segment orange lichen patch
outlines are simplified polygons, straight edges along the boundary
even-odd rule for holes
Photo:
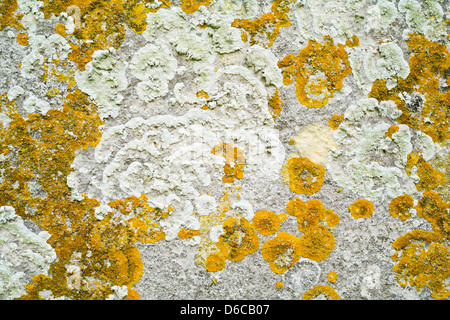
[[[14,16],[14,12],[18,9],[18,5],[16,0],[2,0],[0,3],[0,31],[7,27],[11,27],[16,29],[19,30],[23,28],[19,21],[22,16],[21,14],[16,14],[18,15]]]
[[[330,36],[323,37],[326,43],[322,44],[314,40],[309,40],[308,46],[302,49],[297,57],[292,54],[288,55],[278,62],[278,67],[282,68],[283,82],[286,86],[296,80],[296,94],[299,101],[305,106],[317,108],[324,106],[334,94],[334,92],[340,90],[343,85],[343,80],[351,71],[351,69],[345,47],[353,47],[359,45],[359,39],[355,36],[344,45],[340,44],[336,46]]]
[[[56,25],[55,29],[56,33],[62,36],[62,37],[66,37],[66,29],[64,24],[60,23]]]
[[[320,200],[315,199],[307,201],[305,210],[300,212],[297,218],[298,225],[299,231],[303,232],[307,232],[316,226],[320,222],[325,219],[326,213],[325,214],[326,209]]]
[[[67,12],[74,16],[76,28],[73,34],[67,37],[73,51],[69,55],[69,59],[75,62],[80,70],[83,71],[86,64],[92,60],[92,56],[95,51],[111,48],[118,49],[124,40],[126,30],[126,26],[131,27],[135,33],[142,33],[146,28],[147,24],[146,19],[147,13],[155,11],[146,7],[146,3],[153,3],[153,0],[127,0],[107,1],[85,0],[57,0],[53,1],[45,0],[42,10],[46,19],[53,14],[57,16],[63,12]],[[164,1],[161,7],[170,6],[170,1]]]
[[[340,114],[333,114],[331,119],[328,120],[328,123],[330,127],[334,130],[338,130],[337,129],[344,119],[344,114],[342,113]]]
[[[192,237],[200,235],[200,231],[198,230],[194,230],[182,228],[178,233],[179,238],[182,239],[192,238]]]
[[[206,266],[207,271],[212,272],[216,272],[221,270],[225,267],[226,263],[226,259],[220,254],[212,254],[207,257],[205,266]]]
[[[416,207],[418,216],[425,219],[431,223],[434,231],[441,234],[447,238],[450,236],[450,203],[445,203],[436,192],[432,191],[427,191],[423,193],[423,194]]]
[[[321,261],[327,258],[333,250],[335,246],[335,241],[334,237],[328,229],[328,228],[322,225],[317,225],[312,228],[308,230],[306,234],[300,237],[300,254],[306,258],[316,261]]]
[[[330,209],[326,209],[325,214],[326,212],[326,221],[330,228],[333,228],[340,223],[340,220],[339,215],[337,215],[334,211]]]
[[[275,120],[281,112],[283,104],[281,101],[278,88],[276,90],[273,96],[269,97],[268,103],[269,111],[271,114],[275,122]]]
[[[414,241],[419,241],[429,243],[435,242],[439,243],[444,241],[443,236],[438,233],[430,231],[419,230],[415,230],[406,234],[396,239],[392,245],[397,251],[402,250]]]
[[[386,133],[385,132],[386,137],[390,137],[388,138],[392,139],[392,135],[395,133],[399,131],[399,127],[395,125],[393,125],[389,127]]]
[[[253,20],[245,19],[235,19],[232,24],[233,27],[242,28],[246,32],[242,31],[242,40],[247,43],[248,39],[248,34],[250,34],[250,45],[259,44],[265,47],[269,47],[272,46],[274,40],[278,37],[281,28],[290,26],[291,24],[288,15],[290,11],[289,5],[295,1],[291,0],[274,0],[272,3],[271,12],[264,14],[259,18]],[[267,43],[262,41],[263,38],[267,39]]]
[[[288,214],[292,216],[297,217],[303,213],[304,212],[306,212],[306,205],[304,201],[298,198],[290,200],[289,201],[286,206],[286,210]]]
[[[327,280],[332,283],[335,283],[337,279],[337,275],[338,276],[336,272],[330,271],[332,272],[329,272],[327,276]]]
[[[408,285],[415,286],[418,291],[420,291],[427,286],[432,292],[431,296],[436,299],[447,299],[450,295],[448,280],[450,276],[450,251],[448,246],[433,242],[427,249],[423,243],[411,243],[403,249],[401,256],[393,269],[396,273],[397,278],[400,285],[404,286]]]
[[[300,239],[293,235],[289,233],[285,232],[279,232],[276,237],[272,239],[265,242],[262,247],[262,255],[265,260],[269,262],[271,270],[275,273],[282,274],[294,266],[298,261],[300,257]]]
[[[223,227],[224,234],[220,235],[217,245],[224,258],[236,262],[241,261],[246,255],[253,254],[259,247],[259,240],[256,232],[248,220],[244,218],[237,219],[239,218],[230,217],[224,222]]]
[[[257,231],[262,235],[267,236],[276,233],[279,229],[281,225],[281,222],[278,216],[274,212],[266,210],[257,211],[252,221],[252,225],[255,229]]]
[[[425,161],[420,153],[418,154],[412,153],[407,156],[407,162],[405,167],[408,175],[411,175],[411,169],[416,166],[417,170],[417,176],[421,179],[415,185],[418,191],[427,190],[433,189],[439,185],[443,182],[445,177],[443,173],[433,168],[433,167],[429,162]]]
[[[17,41],[20,45],[25,46],[29,44],[28,34],[26,33],[18,33],[17,36]]]
[[[223,142],[212,148],[211,152],[215,155],[221,156],[225,158],[226,162],[224,166],[224,175],[222,181],[226,183],[230,183],[234,182],[234,179],[243,179],[243,168],[246,162],[244,155],[244,151],[230,144],[227,144]]]
[[[389,205],[389,211],[391,215],[395,218],[399,218],[402,221],[409,219],[411,216],[410,210],[414,208],[414,202],[413,198],[409,195],[408,194],[404,194],[393,199],[392,200]]]
[[[311,162],[308,158],[304,157],[294,157],[289,159],[288,160],[288,164],[289,184],[291,191],[300,194],[307,194],[311,195],[319,191],[323,183],[323,178],[325,173],[325,169],[322,165]]]
[[[275,287],[278,289],[284,288],[282,287],[284,286],[282,282],[278,281],[277,280]]]
[[[7,205],[14,207],[17,214],[23,218],[34,222],[51,235],[48,242],[54,249],[58,258],[50,267],[49,275],[37,275],[26,288],[27,292],[20,299],[40,299],[39,292],[43,290],[49,290],[55,298],[64,297],[71,299],[104,299],[113,293],[112,286],[127,286],[129,294],[128,299],[137,299],[140,295],[131,287],[141,278],[143,266],[135,242],[151,243],[164,239],[164,234],[157,221],[166,217],[169,213],[154,209],[149,206],[145,195],[112,201],[108,204],[111,209],[99,219],[94,210],[101,204],[98,200],[85,197],[80,200],[73,200],[67,182],[67,177],[72,171],[71,164],[75,157],[76,150],[95,146],[100,142],[101,134],[98,128],[103,124],[97,113],[97,107],[91,103],[87,95],[78,90],[67,94],[61,110],[50,110],[45,114],[29,114],[27,120],[20,116],[14,106],[1,99],[2,109],[12,118],[7,130],[1,126],[0,152],[6,159],[0,165],[3,177],[0,187],[0,206]],[[34,196],[27,185],[32,180],[39,182],[41,190],[46,196]]]
[[[191,14],[198,10],[200,6],[208,6],[211,4],[211,0],[181,0],[181,8],[185,13],[190,14]]]
[[[349,209],[351,214],[354,219],[371,217],[374,211],[374,206],[372,202],[368,200],[364,199],[361,199],[356,201],[347,209]]]
[[[340,300],[340,298],[336,291],[331,287],[327,285],[317,285],[308,291],[304,294],[302,299],[305,300],[312,300],[319,297],[319,296],[323,296],[328,300]]]
[[[198,92],[197,92],[196,96],[198,97],[202,97],[206,99],[209,99],[210,97],[208,93],[202,90]]]
[[[369,97],[375,98],[379,101],[393,100],[402,112],[402,115],[397,119],[398,123],[407,125],[423,132],[430,136],[434,142],[440,142],[450,138],[450,118],[448,112],[450,105],[450,92],[440,89],[439,79],[445,76],[445,74],[450,67],[450,54],[445,45],[433,42],[428,40],[421,34],[410,33],[410,38],[407,43],[411,51],[409,63],[410,72],[407,79],[397,78],[397,86],[388,90],[385,80],[381,79],[374,81]],[[404,99],[405,94],[410,95],[411,99]]]

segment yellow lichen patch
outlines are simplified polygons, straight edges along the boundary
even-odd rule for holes
[[[181,0],[181,8],[185,13],[190,14],[191,14],[198,10],[200,6],[208,6],[211,4],[211,0]]]
[[[431,191],[427,191],[423,193],[423,194],[416,207],[417,213],[418,216],[425,219],[431,223],[434,231],[448,238],[450,235],[450,216],[449,212],[450,208],[450,203],[444,203],[437,192]]]
[[[205,267],[206,265],[206,270],[210,272],[216,272],[221,270],[225,267],[226,263],[226,259],[220,254],[212,254],[207,257]]]
[[[178,235],[181,240],[182,239],[193,238],[191,237],[197,236],[201,233],[200,232],[199,230],[194,230],[183,228],[178,232]]]
[[[291,268],[297,263],[300,258],[300,239],[293,235],[289,233],[285,232],[279,232],[276,237],[272,239],[265,242],[262,247],[262,255],[265,260],[269,262],[271,270],[275,273],[282,274]]]
[[[278,281],[277,280],[275,287],[278,289],[284,288],[282,287],[284,286],[282,282]]]
[[[284,84],[289,86],[295,79],[296,85],[296,94],[299,101],[305,106],[317,108],[324,106],[334,94],[334,92],[340,90],[343,85],[343,79],[350,74],[351,69],[345,47],[353,47],[359,45],[359,40],[355,35],[351,41],[347,41],[345,45],[339,44],[336,46],[331,38],[327,36],[323,38],[326,42],[322,44],[314,40],[310,40],[308,46],[302,49],[297,57],[292,54],[288,55],[278,62],[278,67],[283,69],[282,71]]]
[[[399,218],[402,221],[409,219],[411,216],[410,210],[414,208],[414,202],[413,198],[409,195],[405,194],[392,199],[389,205],[389,211],[391,215],[395,218]]]
[[[338,276],[336,272],[330,271],[332,272],[329,272],[327,276],[327,280],[332,283],[335,283],[337,279]]]
[[[217,245],[224,258],[236,262],[241,261],[247,255],[253,254],[259,247],[259,240],[255,230],[250,223],[244,217],[238,218],[230,217],[224,222],[223,227],[224,234],[220,235]]]
[[[75,62],[80,70],[83,71],[87,63],[91,61],[93,53],[98,50],[102,50],[112,48],[118,49],[125,37],[126,27],[127,25],[137,33],[142,33],[146,28],[147,24],[146,20],[147,14],[156,10],[146,7],[147,2],[154,3],[154,1],[138,0],[97,1],[93,0],[57,0],[53,1],[45,0],[42,10],[46,19],[53,14],[57,16],[63,12],[68,12],[74,17],[76,29],[72,35],[66,35],[73,51],[69,54],[69,59]],[[170,6],[170,1],[164,1],[161,7]],[[62,29],[60,28],[58,33],[62,35]]]
[[[292,216],[297,217],[303,213],[304,212],[306,212],[306,205],[304,201],[298,198],[290,200],[289,201],[286,206],[286,210],[288,214]]]
[[[9,26],[18,30],[22,29],[23,27],[20,23],[19,21],[22,15],[18,14],[14,17],[14,12],[18,9],[18,5],[16,0],[2,0],[0,3],[0,31]]]
[[[326,259],[333,250],[335,246],[335,241],[334,237],[328,229],[328,228],[322,225],[317,225],[308,230],[306,234],[300,237],[300,254],[304,257],[316,261],[321,261]]]
[[[333,114],[331,118],[328,121],[329,126],[334,130],[338,130],[337,129],[344,119],[344,114],[342,113],[340,114]]]
[[[245,19],[235,19],[231,26],[243,29],[242,34],[242,40],[247,43],[248,39],[248,34],[250,34],[250,45],[259,44],[265,47],[271,47],[274,40],[278,37],[281,28],[290,26],[291,22],[288,15],[290,11],[289,5],[295,0],[274,0],[272,3],[271,12],[264,14],[259,18],[253,20]]]
[[[365,218],[371,217],[374,211],[374,206],[372,202],[368,200],[364,199],[360,199],[360,200],[355,201],[349,208],[351,214],[354,219]]]
[[[326,221],[329,227],[332,228],[333,228],[340,223],[340,220],[339,215],[338,215],[331,209],[326,209],[325,214],[326,212]]]
[[[385,133],[386,137],[390,137],[388,138],[392,139],[392,135],[395,133],[399,131],[399,127],[395,125],[393,125],[389,127],[387,132]]]
[[[450,252],[449,247],[439,243],[432,242],[427,249],[423,243],[409,243],[403,250],[398,262],[393,269],[396,273],[399,283],[403,286],[409,285],[414,286],[420,291],[427,286],[432,292],[431,296],[436,299],[447,299],[450,295],[450,291],[448,288],[448,279],[450,276]]]
[[[304,294],[302,299],[305,300],[312,300],[317,298],[321,296],[323,296],[328,300],[340,300],[340,298],[336,291],[331,287],[327,285],[317,285],[308,291]]]
[[[289,186],[292,192],[300,194],[307,194],[311,195],[319,191],[323,183],[323,178],[325,173],[325,169],[322,165],[311,162],[308,158],[304,157],[293,157],[288,160]]]
[[[270,98],[269,96],[268,103],[269,111],[271,114],[274,121],[278,117],[281,112],[283,104],[281,101],[279,91],[277,88],[275,92]]]
[[[397,120],[399,124],[405,124],[412,128],[418,129],[431,137],[434,142],[440,142],[450,138],[450,118],[448,112],[450,105],[450,92],[440,90],[439,78],[442,78],[450,67],[450,54],[445,45],[427,40],[424,35],[411,33],[410,38],[407,43],[411,51],[409,63],[410,74],[405,78],[397,78],[397,85],[389,90],[386,86],[386,81],[382,79],[378,79],[374,81],[369,97],[375,98],[379,101],[394,100],[402,114]]]
[[[281,222],[278,216],[274,212],[266,210],[257,211],[252,221],[252,225],[255,229],[257,231],[262,235],[267,236],[276,233],[279,229],[281,225]]]
[[[20,45],[24,46],[28,45],[29,42],[28,35],[27,33],[18,33],[17,36],[17,41]]]
[[[48,241],[57,254],[57,259],[50,267],[49,275],[37,275],[26,288],[27,292],[20,299],[40,299],[40,291],[49,290],[54,298],[65,297],[71,299],[104,299],[113,293],[112,286],[125,286],[129,289],[127,299],[137,299],[140,295],[131,287],[141,278],[143,266],[135,242],[151,243],[164,239],[164,234],[157,221],[166,217],[169,213],[149,207],[146,195],[108,202],[109,209],[100,216],[95,213],[101,202],[84,196],[81,200],[72,200],[71,191],[67,184],[67,177],[72,171],[71,165],[77,149],[94,147],[100,142],[101,134],[98,128],[103,124],[97,113],[97,107],[79,90],[67,94],[61,110],[50,110],[45,114],[29,114],[26,120],[18,114],[15,106],[1,99],[2,108],[8,115],[11,120],[7,130],[1,126],[0,153],[7,158],[0,165],[4,176],[0,186],[0,206],[7,205],[14,207],[16,213],[23,218],[34,222],[51,235]],[[45,197],[33,196],[27,184],[33,179],[38,182]],[[9,159],[15,159],[14,167]]]
[[[60,23],[56,25],[55,29],[56,33],[62,36],[62,37],[66,37],[66,29],[64,24]]]
[[[411,175],[411,170],[413,167],[417,168],[417,175],[420,179],[418,183],[415,184],[418,191],[427,190],[433,189],[442,183],[444,179],[444,174],[441,172],[433,168],[433,167],[429,162],[425,161],[420,153],[418,154],[412,153],[407,156],[407,162],[405,167],[408,175]]]
[[[307,201],[305,210],[300,212],[297,217],[298,227],[300,231],[305,233],[311,230],[323,220],[324,220],[326,215],[325,210],[326,210],[324,206],[320,200],[315,199]]]
[[[234,182],[234,179],[243,179],[243,168],[246,162],[244,155],[244,151],[230,144],[227,144],[223,142],[212,148],[211,152],[215,155],[221,156],[225,158],[224,173],[222,181],[226,183],[230,183]]]

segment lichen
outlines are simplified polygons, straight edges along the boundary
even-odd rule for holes
[[[284,273],[291,268],[297,263],[301,256],[300,249],[300,240],[295,236],[289,233],[285,232],[279,232],[274,239],[265,241],[261,249],[263,258],[268,262],[269,262],[271,270],[275,273],[280,274]]]
[[[319,191],[323,183],[323,178],[325,173],[325,169],[322,165],[314,163],[305,157],[293,157],[287,160],[289,179],[289,186],[292,192],[300,194],[307,194],[311,195]]]
[[[335,290],[331,287],[327,285],[318,285],[307,291],[303,296],[303,300],[313,300],[321,297],[324,296],[326,300],[341,300],[339,296]]]
[[[374,212],[374,206],[372,202],[366,199],[360,199],[356,201],[350,206],[349,205],[349,210],[351,214],[354,219],[358,219],[362,218],[363,219],[368,218],[372,216]]]

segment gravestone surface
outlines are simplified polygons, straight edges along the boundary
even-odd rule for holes
[[[122,299],[161,300],[241,299],[444,300],[449,298],[450,174],[450,81],[449,2],[445,0],[134,0],[97,1],[89,0],[0,0],[0,299]]]

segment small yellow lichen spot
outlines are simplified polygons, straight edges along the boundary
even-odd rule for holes
[[[179,231],[178,235],[180,239],[184,239],[191,238],[200,234],[200,231],[198,230],[192,230],[183,228]]]
[[[414,202],[413,198],[409,195],[408,194],[404,194],[395,198],[390,202],[389,207],[389,211],[391,215],[395,218],[399,218],[402,221],[409,219],[411,216],[410,210],[414,208]]]
[[[29,41],[29,37],[27,33],[18,33],[17,36],[17,41],[20,45],[24,46],[28,45]]]
[[[330,127],[334,130],[338,130],[337,129],[344,119],[344,114],[342,113],[340,114],[333,114],[331,119],[328,120],[328,123]]]
[[[252,226],[262,235],[267,236],[275,233],[279,230],[281,223],[280,219],[278,217],[275,213],[271,211],[264,210],[262,211],[257,211],[253,219]]]
[[[56,25],[55,29],[56,33],[62,36],[63,37],[67,36],[66,35],[66,29],[64,24],[60,23]]]
[[[207,257],[205,267],[206,265],[206,270],[210,272],[216,272],[221,270],[225,267],[226,261],[226,260],[220,253],[218,254],[212,254]]]
[[[330,271],[332,272],[329,272],[327,276],[327,280],[331,282],[331,283],[335,283],[337,279],[337,275],[338,276],[336,272]]]
[[[323,178],[325,173],[325,169],[322,165],[311,162],[308,158],[304,157],[293,157],[288,160],[289,185],[291,190],[292,191],[299,194],[307,194],[311,195],[319,191],[323,183]]]
[[[360,199],[360,200],[355,201],[349,208],[351,214],[354,219],[371,217],[374,211],[374,206],[372,202],[368,200],[364,199]]]
[[[190,14],[191,14],[198,10],[200,6],[209,6],[211,2],[211,0],[181,0],[181,8],[185,13]]]
[[[276,286],[277,290],[278,289],[284,288],[282,287],[284,286],[282,282],[278,281],[275,286]]]

